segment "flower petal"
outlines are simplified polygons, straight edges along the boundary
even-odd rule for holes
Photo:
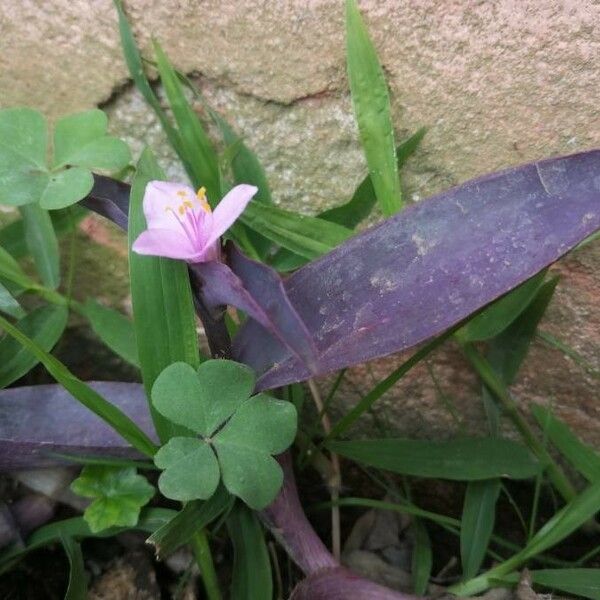
[[[251,199],[258,192],[258,188],[254,186],[245,184],[241,184],[230,190],[222,199],[213,212],[213,218],[212,229],[206,243],[208,247],[215,243],[222,234],[230,228],[244,210]]]
[[[148,229],[167,229],[177,231],[180,227],[175,213],[182,202],[187,199],[191,201],[195,200],[195,192],[191,187],[185,184],[153,180],[148,183],[145,190],[143,201],[143,208],[147,223]]]
[[[148,229],[140,234],[132,246],[132,250],[138,254],[147,255],[158,256],[195,262],[199,254],[198,248],[194,248],[190,240],[180,231],[174,231],[167,229]]]

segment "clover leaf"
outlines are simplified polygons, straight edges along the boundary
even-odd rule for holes
[[[112,526],[122,526],[131,527],[136,525],[138,521],[141,507],[148,503],[154,494],[154,489],[143,476],[139,475],[134,467],[120,468],[92,465],[84,467],[79,477],[72,482],[71,489],[78,495],[95,499],[85,510],[84,517],[92,532],[97,533]]]
[[[91,169],[112,172],[123,169],[130,161],[130,153],[126,143],[107,134],[107,117],[101,110],[95,109],[64,117],[56,123],[53,140],[53,161],[49,165],[47,142],[48,135],[46,121],[42,114],[30,108],[0,109],[0,203],[16,206],[37,202],[45,209],[59,209],[78,202],[89,193],[93,185]]]
[[[273,455],[281,453],[292,443],[295,436],[297,421],[296,410],[292,404],[263,394],[251,396],[255,383],[254,373],[247,366],[228,360],[210,360],[203,363],[197,371],[185,363],[175,363],[166,368],[158,377],[152,389],[152,401],[156,410],[173,422],[189,430],[189,437],[173,437],[155,455],[155,465],[163,470],[158,482],[159,489],[168,498],[184,501],[209,498],[215,491],[221,478],[228,492],[239,497],[252,508],[259,509],[269,504],[274,498],[282,484],[283,477],[281,469]]]

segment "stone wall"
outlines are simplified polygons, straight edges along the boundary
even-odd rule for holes
[[[600,30],[600,5],[589,0],[410,1],[370,0],[359,2],[391,85],[394,118],[399,140],[424,124],[430,129],[419,151],[406,167],[403,184],[409,198],[416,200],[483,173],[542,157],[582,150],[600,145]],[[176,65],[196,79],[212,106],[221,111],[243,134],[265,164],[277,203],[309,212],[344,201],[366,171],[357,138],[345,78],[342,0],[197,0],[125,0],[126,8],[141,45],[148,51],[151,35],[159,39]],[[126,138],[137,153],[146,142],[156,149],[172,178],[182,173],[166,147],[158,125],[129,83],[118,42],[116,16],[110,0],[71,0],[0,2],[0,108],[23,103],[43,110],[50,118],[101,104],[110,112],[112,130]],[[436,355],[429,368],[418,368],[381,403],[372,426],[416,436],[444,436],[459,429],[440,396],[454,404],[468,431],[481,431],[483,415],[477,400],[478,386],[465,367],[457,349],[450,346]],[[524,406],[531,400],[554,403],[559,414],[600,447],[600,399],[598,381],[560,353],[537,343],[514,391]],[[600,369],[599,246],[596,242],[555,267],[564,277],[544,327],[582,354],[595,369]],[[355,370],[344,388],[344,401],[350,405],[372,383],[374,374],[386,372],[401,359],[397,357]],[[86,232],[97,240],[108,240],[98,224],[86,223]],[[113,251],[116,268],[124,264],[122,253]],[[438,379],[439,388],[432,382],[431,373]]]

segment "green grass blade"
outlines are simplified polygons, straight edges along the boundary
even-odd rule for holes
[[[45,306],[33,310],[26,316],[16,323],[15,327],[23,334],[31,339],[43,350],[47,352],[51,351],[62,335],[67,324],[68,312],[65,306]],[[28,349],[12,337],[6,336],[0,340],[0,388],[4,388],[17,380],[31,370],[40,361]]]
[[[495,337],[506,329],[530,304],[542,285],[546,273],[545,269],[488,306],[472,318],[460,329],[456,332],[456,336],[463,342],[483,341]]]
[[[464,579],[469,579],[475,576],[480,568],[486,553],[494,528],[496,504],[501,488],[501,483],[499,479],[469,482],[467,486],[463,508],[461,523],[461,536],[460,540],[462,569]]]
[[[82,311],[89,321],[93,330],[100,339],[112,350],[118,355],[130,364],[139,367],[139,361],[134,328],[131,319],[109,307],[104,306],[93,299],[88,299],[82,308]]]
[[[539,470],[539,464],[525,447],[508,440],[492,438],[469,438],[438,442],[397,438],[385,438],[353,441],[333,441],[325,444],[328,449],[347,458],[381,469],[404,475],[466,481],[472,481],[504,476],[517,479],[529,478],[535,476]]]
[[[183,86],[174,69],[159,44],[155,40],[154,47],[157,63],[157,67],[175,119],[178,127],[182,150],[186,161],[191,170],[190,175],[196,187],[202,186],[206,188],[208,200],[215,204],[221,197],[221,184],[218,157],[198,117],[191,107],[185,95]]]
[[[63,535],[61,541],[69,562],[70,569],[69,574],[68,587],[64,599],[67,600],[86,600],[87,596],[87,579],[80,544],[73,540],[73,538]]]
[[[491,365],[506,386],[512,384],[526,356],[539,324],[545,313],[553,297],[559,279],[555,277],[540,286],[534,298],[516,320],[490,342],[488,354],[488,359]]]
[[[270,561],[263,530],[255,514],[244,505],[238,502],[227,519],[228,530],[234,547],[234,559],[231,590],[231,600],[271,600],[273,596],[273,586]]]
[[[60,282],[60,260],[58,243],[49,213],[37,204],[29,204],[19,208],[23,220],[27,247],[34,260],[37,271],[43,283],[51,289],[56,289]]]
[[[529,574],[533,583],[555,591],[559,591],[576,595],[593,600],[600,600],[600,569],[582,568],[562,568],[556,569],[530,570]],[[515,585],[519,583],[521,577],[521,573],[513,573],[503,577],[499,578],[493,582],[496,585]]]
[[[314,217],[299,214],[276,207],[250,202],[241,217],[243,223],[273,242],[307,259],[311,260],[328,252],[353,235],[352,231],[342,226]]]
[[[0,326],[10,335],[21,344],[42,363],[51,376],[59,383],[76,399],[87,408],[100,417],[135,448],[148,456],[153,456],[156,450],[156,446],[148,436],[124,413],[105,399],[70,372],[65,365],[42,349],[42,348],[5,319],[0,316]]]
[[[423,595],[426,593],[432,569],[433,559],[430,537],[426,527],[422,521],[417,519],[413,523],[411,528],[413,535],[414,544],[413,548],[411,572],[413,581],[413,590],[416,595]]]
[[[388,89],[384,74],[373,45],[355,0],[346,0],[346,44],[348,76],[354,109],[360,135],[376,197],[384,215],[390,216],[402,208],[402,201]]]
[[[25,310],[21,306],[18,301],[4,285],[0,282],[0,312],[17,319],[23,318],[26,314]]]
[[[122,49],[129,72],[136,86],[146,101],[155,112],[170,143],[177,152],[181,155],[181,141],[178,133],[171,124],[156,95],[152,89],[144,71],[142,59],[132,31],[124,11],[121,0],[113,0],[115,6],[117,10],[119,21],[119,29]]]
[[[142,204],[146,184],[152,179],[164,179],[164,175],[149,150],[145,150],[141,156],[131,190],[129,221],[129,263],[134,327],[143,382],[149,399],[153,383],[162,370],[173,362],[184,361],[196,368],[199,364],[199,353],[194,309],[186,263],[163,258],[139,255],[131,251],[131,246],[138,236],[146,227]],[[159,438],[164,441],[180,430],[151,407],[152,414]]]
[[[351,229],[354,229],[361,222],[368,217],[377,201],[372,181],[370,175],[367,175],[356,189],[351,199],[345,204],[327,210],[317,215],[320,218],[333,222]],[[415,152],[426,133],[426,128],[421,128],[409,138],[400,144],[396,149],[397,161],[399,171],[411,155]]]
[[[161,558],[166,557],[191,540],[193,536],[226,511],[232,499],[223,486],[219,487],[212,497],[205,501],[198,500],[189,502],[167,523],[158,529],[148,538],[147,543],[155,546],[157,556]]]
[[[591,448],[583,443],[565,423],[557,418],[546,408],[540,405],[531,405],[531,412],[547,437],[576,470],[580,472],[591,483],[600,481],[600,455]]]

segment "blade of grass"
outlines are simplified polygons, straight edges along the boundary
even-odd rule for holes
[[[15,326],[21,333],[33,340],[42,350],[47,352],[51,351],[60,338],[67,324],[68,312],[65,306],[44,306],[35,309],[22,319],[17,322]],[[4,388],[17,380],[31,370],[39,361],[26,347],[12,337],[6,336],[0,340],[0,388]]]
[[[183,262],[162,258],[138,255],[130,250],[133,242],[146,227],[142,204],[145,187],[150,180],[165,178],[149,149],[142,153],[132,186],[129,217],[129,263],[134,327],[143,382],[149,399],[153,383],[163,369],[174,362],[184,361],[196,368],[199,364],[199,354],[194,309],[187,267]],[[181,430],[151,408],[154,422],[160,439],[165,441]]]
[[[93,330],[100,339],[112,350],[131,365],[139,367],[139,361],[134,328],[131,319],[109,307],[104,306],[93,299],[88,299],[82,308],[82,312],[88,319]]]
[[[370,214],[377,201],[372,181],[369,174],[362,181],[356,189],[352,197],[347,203],[327,210],[317,215],[320,218],[333,222],[351,229],[353,229]],[[415,152],[426,133],[426,128],[420,128],[417,132],[399,145],[396,149],[397,166],[399,171],[402,168],[410,156]]]
[[[23,221],[27,246],[33,258],[38,273],[43,283],[52,289],[57,289],[60,282],[60,261],[58,243],[48,211],[43,209],[36,203],[22,206],[19,208]]]
[[[421,520],[417,519],[413,521],[411,528],[414,542],[412,558],[411,571],[413,582],[413,590],[416,595],[422,595],[426,593],[431,573],[433,558],[430,538],[426,527]]]
[[[62,534],[61,541],[69,562],[70,569],[69,574],[68,587],[64,599],[67,600],[86,600],[87,596],[87,581],[80,544],[75,541],[70,537]]]
[[[590,447],[583,443],[565,423],[554,416],[550,410],[540,405],[531,405],[530,409],[532,414],[549,439],[569,462],[578,471],[591,483],[600,481],[600,455]]]
[[[175,119],[178,127],[181,143],[181,149],[191,170],[190,175],[196,187],[203,185],[206,189],[208,198],[214,203],[220,199],[222,194],[218,157],[207,134],[185,96],[183,87],[173,67],[158,42],[154,40],[154,49],[157,61],[157,67]]]
[[[154,92],[144,71],[142,59],[132,31],[124,11],[122,1],[120,0],[113,0],[116,9],[118,14],[121,44],[127,66],[130,74],[137,88],[158,117],[162,127],[165,132],[170,143],[182,159],[181,142],[179,133],[174,129],[161,105],[159,100]]]
[[[332,441],[325,444],[328,449],[349,459],[381,469],[404,475],[467,481],[480,480],[503,476],[519,479],[534,477],[539,469],[539,465],[530,452],[523,446],[514,442],[497,438],[468,438],[444,441],[415,440],[398,438],[377,439],[346,441]]]
[[[468,482],[462,511],[460,544],[463,579],[469,579],[475,576],[479,570],[484,559],[494,528],[496,503],[501,489],[501,483],[499,479],[487,481]]]
[[[145,541],[155,546],[157,556],[165,558],[190,541],[193,536],[227,510],[230,505],[231,497],[221,485],[212,497],[205,501],[190,501],[167,523],[158,529]]]
[[[474,368],[483,382],[501,405],[517,428],[525,443],[538,458],[547,470],[548,476],[560,494],[568,501],[575,497],[575,491],[571,483],[560,466],[554,460],[545,447],[538,439],[525,419],[519,411],[508,390],[496,373],[486,358],[482,356],[472,344],[464,344],[463,350],[467,358]]]
[[[376,197],[384,215],[390,216],[402,209],[402,201],[388,90],[383,71],[355,0],[346,0],[346,47],[348,76],[353,104],[360,135]]]
[[[234,549],[234,560],[231,587],[231,600],[271,600],[273,593],[273,581],[269,556],[262,528],[254,513],[238,501],[227,519],[227,525]]]

